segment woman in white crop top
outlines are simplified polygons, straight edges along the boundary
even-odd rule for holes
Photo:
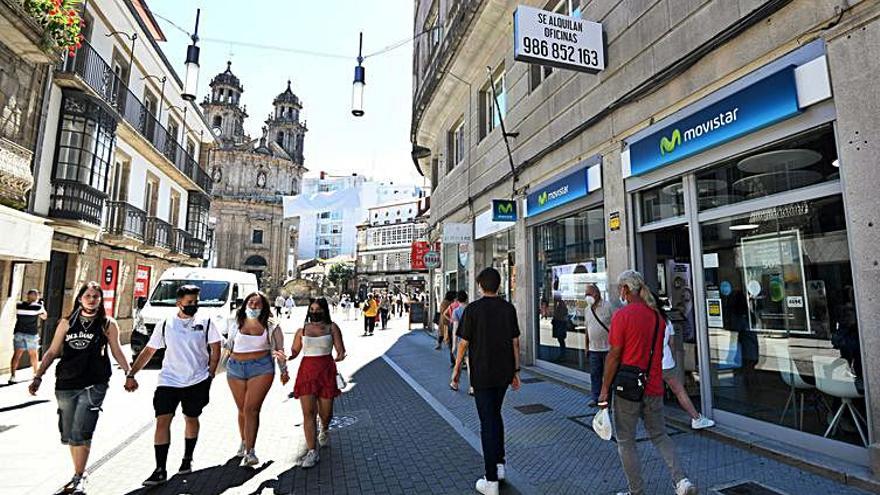
[[[306,321],[303,328],[296,332],[292,348],[292,358],[302,352],[303,356],[296,378],[293,395],[300,400],[304,418],[303,425],[308,450],[301,462],[301,468],[311,468],[320,460],[316,445],[316,435],[319,448],[328,444],[329,425],[332,414],[334,398],[341,394],[337,384],[337,371],[335,363],[343,360],[346,354],[341,332],[338,326],[331,320],[329,307],[325,298],[311,300]],[[335,347],[336,357],[332,358],[332,351]],[[320,416],[320,421],[316,423],[317,416]]]
[[[281,373],[280,380],[283,386],[289,381],[284,348],[284,338],[280,326],[270,320],[271,312],[269,301],[262,292],[255,292],[248,295],[243,304],[237,311],[235,323],[231,325],[226,345],[229,356],[227,363],[227,379],[238,409],[238,423],[241,443],[236,456],[243,457],[241,465],[254,466],[259,463],[254,450],[259,424],[259,413],[262,404],[273,382],[276,360]]]

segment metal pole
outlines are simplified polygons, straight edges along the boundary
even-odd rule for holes
[[[157,121],[161,124],[161,116],[162,108],[164,104],[164,93],[165,85],[167,80],[167,76],[163,76],[161,80],[161,86],[159,104],[159,113],[157,117]]]
[[[134,53],[137,37],[137,33],[133,33],[131,36],[131,49],[129,63],[129,79],[133,71],[133,61]]]

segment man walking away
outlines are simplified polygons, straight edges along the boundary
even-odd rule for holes
[[[276,298],[274,302],[276,317],[280,318],[281,316],[282,309],[284,308],[285,304],[285,299],[283,295],[279,294]]]
[[[653,298],[641,274],[633,270],[626,270],[618,278],[619,298],[623,307],[616,312],[612,318],[609,340],[610,348],[605,365],[605,371],[598,406],[607,409],[609,393],[614,382],[615,395],[612,408],[619,454],[630,489],[617,495],[641,495],[645,492],[636,444],[636,432],[638,420],[642,419],[649,438],[664,459],[670,471],[677,495],[697,495],[697,488],[686,477],[680,465],[673,443],[666,432],[662,397],[663,393],[662,376],[663,333],[665,325],[657,311],[653,309]],[[644,380],[627,379],[640,373],[648,375],[642,394],[636,383]]]
[[[458,341],[457,333],[464,310],[468,302],[468,296],[466,291],[459,291],[456,296],[455,306],[450,305],[449,311],[450,313],[450,344],[449,348],[450,352],[450,362],[454,366],[457,351]]]
[[[134,375],[147,364],[158,349],[166,349],[153,402],[156,419],[154,442],[156,468],[152,475],[143,482],[143,486],[155,486],[167,481],[166,463],[170,444],[170,426],[177,407],[181,405],[185,420],[185,452],[179,471],[180,475],[192,472],[192,461],[200,427],[199,417],[209,401],[210,386],[220,358],[221,338],[217,328],[208,317],[196,317],[200,288],[194,285],[183,285],[177,289],[177,299],[178,313],[156,326],[147,345],[139,355],[127,377],[126,388],[132,391],[138,387]]]
[[[16,321],[13,333],[13,346],[14,350],[11,362],[9,384],[15,383],[15,374],[24,351],[28,353],[31,366],[36,377],[39,364],[38,356],[39,342],[39,320],[46,320],[47,314],[40,299],[40,291],[36,289],[30,289],[26,295],[26,300],[17,304]]]
[[[295,302],[292,296],[293,295],[289,295],[284,304],[286,311],[287,315],[287,319],[290,319],[292,315],[292,312],[295,307]]]
[[[458,332],[460,340],[457,356],[450,386],[454,389],[458,388],[464,355],[469,353],[469,373],[481,426],[481,440],[485,466],[485,477],[476,482],[476,490],[485,495],[497,495],[499,491],[499,481],[505,478],[504,426],[501,412],[504,398],[508,385],[517,391],[520,386],[519,372],[520,334],[515,307],[497,294],[501,280],[499,272],[493,268],[485,268],[476,279],[484,296],[465,307]]]
[[[604,366],[609,348],[608,341],[613,310],[611,303],[603,300],[598,287],[594,284],[589,284],[586,289],[586,299],[585,318],[591,387],[591,401],[588,407],[596,407],[603,382]]]

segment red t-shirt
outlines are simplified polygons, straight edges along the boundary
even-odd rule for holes
[[[663,396],[662,373],[662,365],[664,332],[663,321],[656,312],[644,303],[630,303],[617,311],[612,318],[609,337],[609,344],[613,347],[622,347],[621,365],[637,366],[642,369],[647,368],[649,360],[651,341],[654,336],[655,326],[658,330],[653,359],[645,394],[649,396]]]

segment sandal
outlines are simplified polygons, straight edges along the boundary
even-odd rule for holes
[[[450,382],[449,386],[452,391],[458,392],[459,390],[459,386],[455,384],[453,383],[455,382]]]

